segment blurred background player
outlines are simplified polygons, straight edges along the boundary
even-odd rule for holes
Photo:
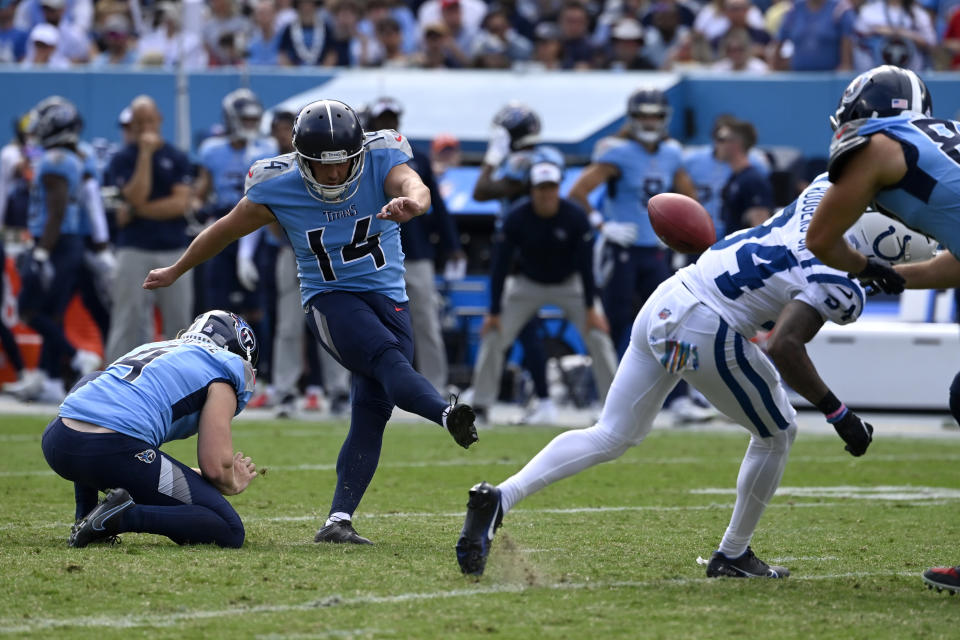
[[[214,543],[222,547],[241,547],[245,530],[238,514],[222,496],[240,494],[256,475],[255,464],[232,448],[231,419],[245,407],[254,386],[259,344],[253,331],[239,316],[219,310],[202,313],[177,339],[142,345],[111,364],[106,370],[85,376],[66,398],[41,439],[46,461],[57,474],[75,484],[76,521],[69,538],[70,547],[84,547],[93,542],[111,542],[118,533],[133,532],[165,535],[178,544]],[[164,443],[197,435],[198,470],[191,468],[158,450]],[[107,492],[106,498],[97,505],[98,490]]]
[[[532,165],[539,162],[552,162],[560,167],[565,164],[562,153],[554,147],[538,144],[541,128],[539,115],[523,103],[510,102],[494,115],[491,136],[473,192],[473,198],[478,202],[498,199],[502,203],[495,222],[495,234],[502,228],[504,214],[516,200],[527,194],[529,171]],[[546,356],[541,335],[539,318],[534,317],[522,327],[517,338],[523,350],[522,366],[531,374],[537,402],[523,419],[523,423],[553,423],[556,418],[556,410],[550,398],[546,372]],[[481,408],[478,419],[485,421],[488,417]],[[486,408],[494,399],[481,398]]]
[[[29,119],[27,115],[14,119],[13,128],[14,138],[0,149],[0,301],[5,299],[6,278],[2,276],[6,266],[6,254],[5,247],[8,228],[13,233],[26,226],[27,210],[29,199],[29,179],[30,167],[25,152]],[[3,350],[7,362],[17,376],[17,381],[4,384],[4,391],[12,385],[23,385],[25,375],[36,378],[41,374],[36,370],[26,371],[20,349],[12,332],[4,320],[0,318],[0,346]]]
[[[63,376],[84,375],[100,366],[101,358],[93,352],[76,349],[66,337],[62,317],[72,297],[79,289],[86,241],[81,231],[83,213],[80,204],[83,198],[84,162],[77,148],[82,120],[74,104],[57,95],[39,102],[31,112],[30,133],[44,149],[34,173],[31,191],[28,227],[34,241],[33,249],[22,254],[19,267],[23,284],[17,304],[21,318],[43,338],[39,376],[24,379],[4,388],[22,399],[59,403],[65,395]]]
[[[149,289],[168,286],[186,271],[223,250],[231,241],[278,220],[293,244],[299,265],[302,301],[315,338],[353,373],[351,426],[337,461],[338,480],[328,519],[314,538],[316,542],[372,544],[352,527],[352,517],[377,469],[385,428],[395,405],[442,425],[464,449],[477,440],[473,411],[467,404],[445,401],[422,375],[412,369],[413,341],[403,271],[399,224],[426,212],[430,205],[429,191],[406,162],[410,159],[409,143],[393,130],[364,133],[355,110],[337,100],[319,100],[302,107],[294,125],[293,144],[296,152],[256,162],[247,175],[246,194],[232,211],[199,234],[175,264],[149,273],[143,286]]]
[[[750,160],[749,153],[756,143],[757,135],[752,123],[739,120],[734,120],[721,126],[716,132],[714,137],[718,158],[731,168],[731,174],[721,193],[721,216],[724,228],[727,234],[760,224],[771,216],[773,208],[773,196],[772,187],[766,174],[756,168]]]
[[[617,359],[609,334],[609,327],[603,314],[595,308],[595,287],[592,266],[593,231],[582,208],[559,195],[563,169],[554,163],[540,162],[530,168],[529,197],[517,201],[506,213],[493,254],[491,270],[490,308],[482,327],[483,339],[479,349],[473,380],[475,411],[485,411],[495,400],[500,381],[504,352],[513,342],[520,329],[545,305],[556,305],[562,309],[567,319],[576,327],[586,344],[592,361],[598,395],[603,401],[617,368]],[[514,263],[518,266],[517,275],[507,278]]]
[[[861,74],[847,86],[829,122],[836,133],[831,138],[828,169],[832,183],[814,213],[807,231],[807,246],[824,264],[853,273],[865,283],[886,293],[901,293],[906,285],[912,288],[951,288],[960,286],[960,201],[956,198],[960,187],[960,157],[956,143],[960,138],[960,121],[932,118],[932,97],[924,81],[912,71],[884,64]],[[844,233],[861,218],[864,209],[871,203],[882,212],[939,241],[946,250],[931,261],[895,270],[884,262],[864,253],[869,247],[850,245]],[[960,590],[960,567],[936,567],[924,571],[923,581],[939,589]],[[960,372],[950,385],[949,408],[956,421],[960,422]]]
[[[448,362],[440,322],[441,301],[436,286],[435,260],[437,248],[444,252],[443,260],[459,265],[456,270],[465,274],[466,258],[461,246],[455,224],[438,189],[429,158],[421,151],[411,144],[412,158],[408,163],[431,192],[431,207],[427,214],[415,218],[400,227],[405,269],[404,277],[410,302],[411,320],[414,332],[414,361],[416,369],[441,393],[446,393],[448,378]],[[390,129],[400,131],[400,118],[403,112],[402,104],[391,98],[381,97],[368,106],[369,130]],[[445,273],[452,273],[455,269],[446,269]]]
[[[152,341],[155,335],[154,304],[159,309],[162,323],[161,335],[172,336],[192,320],[193,278],[191,273],[168,289],[151,293],[142,289],[142,276],[155,267],[170,264],[188,243],[186,214],[190,206],[192,172],[187,156],[161,137],[162,116],[152,98],[142,94],[131,101],[130,142],[112,157],[106,170],[105,184],[118,189],[123,202],[117,211],[116,259],[117,267],[112,296],[111,323],[106,350],[106,361],[113,361],[137,346]]]
[[[815,207],[829,184],[824,173],[794,202],[766,224],[725,238],[703,254],[696,264],[686,267],[658,287],[637,316],[630,342],[596,426],[568,431],[555,438],[520,471],[497,487],[482,482],[471,489],[466,519],[456,552],[462,572],[477,575],[483,572],[492,537],[503,516],[521,500],[544,487],[600,463],[613,460],[645,439],[660,407],[681,377],[705,394],[712,404],[751,433],[737,479],[737,496],[730,522],[705,571],[708,577],[784,578],[790,570],[760,561],[749,545],[756,527],[779,484],[797,430],[796,413],[790,403],[783,381],[822,412],[854,456],[864,455],[872,440],[872,427],[847,408],[822,381],[805,348],[827,320],[840,324],[853,323],[863,311],[864,291],[849,275],[821,265],[805,247],[806,216],[801,213]],[[881,244],[916,243],[915,258],[933,254],[934,244],[921,237],[911,241],[911,231],[899,224],[892,232],[885,225],[862,230],[868,244],[879,253]],[[770,359],[749,339],[763,327],[776,324],[766,349]],[[754,259],[763,260],[763,269],[751,267]]]

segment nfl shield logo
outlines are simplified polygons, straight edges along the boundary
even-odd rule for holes
[[[671,310],[665,308],[659,312],[658,316],[661,320],[665,320],[671,316],[672,314]]]

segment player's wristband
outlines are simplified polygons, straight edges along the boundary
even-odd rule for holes
[[[50,256],[48,250],[41,247],[35,247],[32,252],[32,255],[35,260],[39,262],[47,262]]]
[[[816,405],[818,409],[825,415],[825,419],[830,423],[835,423],[841,420],[848,412],[847,408],[832,392],[828,392]]]
[[[603,215],[599,211],[594,209],[588,215],[588,220],[594,228],[600,227],[604,221]]]

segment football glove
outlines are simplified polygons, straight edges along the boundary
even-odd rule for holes
[[[637,239],[638,231],[637,225],[633,223],[622,223],[609,221],[604,223],[600,230],[601,235],[608,240],[620,246],[627,247],[632,246]]]
[[[483,161],[484,164],[494,167],[499,167],[510,152],[510,145],[511,141],[509,132],[503,126],[493,126],[491,135]]]
[[[255,291],[259,280],[259,272],[253,260],[246,257],[238,257],[236,266],[237,272],[237,277],[240,284],[249,291]]]
[[[841,417],[832,423],[839,436],[846,443],[845,450],[855,457],[863,456],[872,441],[873,426],[863,420],[852,411],[846,410]]]
[[[878,289],[888,294],[898,294],[903,292],[905,287],[905,279],[894,270],[892,266],[883,261],[873,257],[868,257],[867,265],[861,272],[847,275],[852,278],[856,278],[867,287],[870,295],[878,293]]]
[[[44,249],[37,247],[32,252],[23,252],[18,260],[18,270],[24,282],[24,288],[39,287],[41,291],[45,292],[49,290],[55,277],[55,270],[49,259],[49,253]]]

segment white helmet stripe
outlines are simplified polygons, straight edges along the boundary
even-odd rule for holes
[[[919,78],[916,73],[911,70],[905,70],[910,80],[911,88],[911,111],[919,113],[923,113],[922,96],[922,92]]]
[[[334,131],[334,127],[331,109],[330,102],[326,100],[325,106],[327,111],[327,115],[330,127],[331,141],[334,139],[335,132]]]

